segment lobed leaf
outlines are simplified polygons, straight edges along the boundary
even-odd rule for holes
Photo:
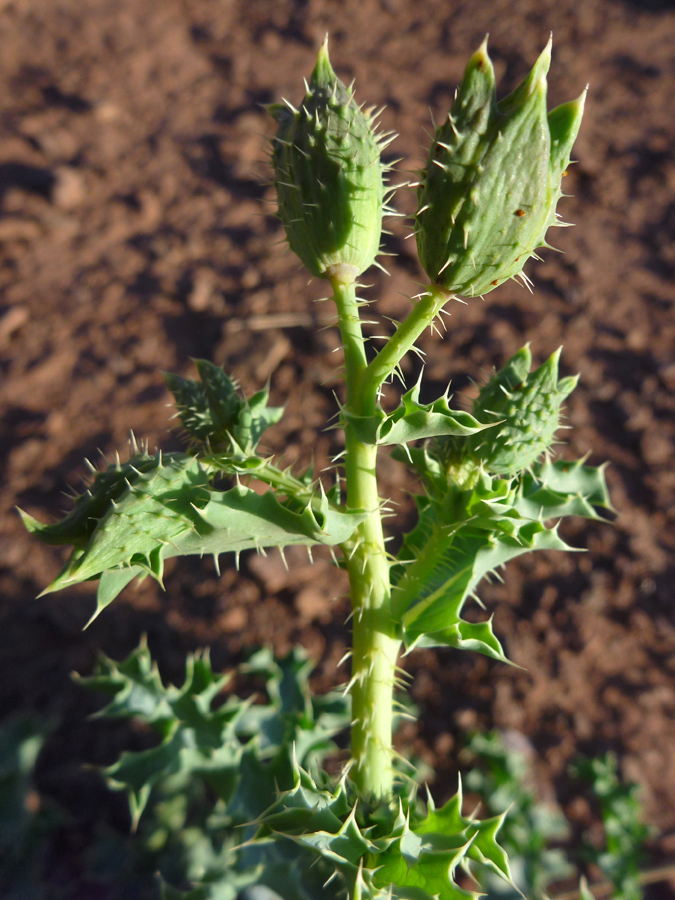
[[[480,863],[512,885],[508,860],[496,837],[504,816],[482,821],[466,818],[461,814],[462,798],[461,785],[457,795],[438,811],[431,802],[425,814],[419,810],[414,790],[376,807],[360,799],[352,785],[343,778],[334,789],[318,782],[307,772],[296,767],[294,788],[280,796],[275,803],[261,818],[261,829],[256,839],[287,837],[332,863],[358,895],[369,900],[386,896],[424,900],[455,900],[478,897],[476,893],[461,889],[454,878],[457,867],[466,868],[472,862]]]
[[[583,466],[583,462],[546,461],[519,476],[508,480],[482,474],[472,487],[462,489],[452,484],[445,484],[445,494],[439,498],[417,498],[420,511],[418,524],[406,538],[391,575],[395,586],[392,596],[393,609],[401,624],[404,640],[408,647],[443,645],[475,650],[505,662],[503,650],[492,630],[491,621],[475,624],[464,621],[461,616],[465,600],[473,594],[481,579],[511,559],[533,550],[572,550],[559,536],[556,527],[546,527],[545,521],[571,515],[599,518],[595,506],[609,507],[609,500],[602,469]],[[442,482],[437,474],[427,482],[438,490]]]
[[[116,718],[139,717],[156,732],[161,741],[154,747],[140,752],[126,753],[105,772],[112,787],[128,794],[133,819],[136,824],[154,787],[172,777],[201,777],[214,790],[239,825],[259,817],[279,788],[293,784],[291,752],[295,752],[300,762],[319,761],[334,748],[332,737],[349,724],[349,700],[335,693],[313,698],[308,685],[312,664],[299,648],[280,661],[274,660],[269,650],[262,650],[240,669],[242,674],[263,674],[268,691],[268,703],[256,704],[232,696],[215,709],[213,704],[231,680],[232,674],[214,674],[207,651],[189,656],[182,686],[164,685],[144,641],[121,664],[100,656],[95,676],[79,679],[87,687],[112,696],[110,703],[97,715]]]
[[[457,410],[453,410],[449,407],[447,394],[428,404],[419,404],[419,393],[420,387],[419,383],[402,397],[399,407],[391,413],[386,413],[379,407],[374,415],[366,417],[350,414],[343,410],[343,414],[359,440],[365,443],[382,445],[405,444],[412,441],[440,436],[454,436],[465,437],[494,426],[496,423],[482,423],[469,413]]]
[[[106,475],[101,479],[103,498],[99,495],[96,479],[87,498],[66,518],[70,522],[44,525],[24,514],[25,526],[45,542],[62,543],[68,536],[75,547],[62,571],[44,593],[88,580],[100,579],[96,615],[109,604],[134,576],[150,575],[161,583],[165,559],[173,556],[213,554],[216,559],[221,553],[288,545],[339,544],[348,539],[366,513],[334,509],[325,496],[315,497],[303,507],[292,500],[280,502],[271,490],[262,495],[239,484],[226,491],[212,490],[206,473],[197,458],[182,454],[142,457],[137,467],[134,460],[114,470],[115,491],[109,490]],[[124,473],[123,484],[117,483]]]
[[[589,506],[612,510],[612,508],[604,473],[606,466],[595,467],[584,465],[585,459],[573,461],[559,460],[553,461],[548,459],[533,466],[531,471],[532,483],[538,481],[547,489],[574,499],[582,498]],[[597,519],[588,508],[586,513],[560,513],[560,515],[574,514]],[[527,474],[523,480],[524,486],[530,483]]]
[[[176,401],[178,415],[187,434],[192,441],[207,446],[214,451],[225,451],[237,456],[249,456],[253,454],[264,431],[279,420],[283,414],[283,408],[268,407],[269,391],[265,388],[249,398],[244,397],[239,390],[237,382],[224,372],[222,368],[206,360],[194,360],[200,380],[187,379],[171,373],[165,373],[165,380]]]

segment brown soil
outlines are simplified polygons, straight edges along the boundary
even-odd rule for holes
[[[654,861],[675,857],[675,621],[674,608],[675,270],[675,10],[670,0],[526,0],[452,4],[438,0],[250,1],[153,0],[4,0],[0,5],[2,128],[0,136],[0,398],[3,519],[0,523],[0,711],[34,708],[62,718],[52,751],[50,785],[82,813],[90,807],[91,780],[78,781],[80,763],[111,759],[114,748],[98,746],[83,722],[83,695],[68,681],[71,670],[89,672],[98,647],[119,659],[146,633],[165,675],[179,677],[185,651],[209,643],[217,664],[225,666],[251,647],[270,641],[280,653],[299,640],[317,661],[317,690],[345,677],[336,667],[348,639],[345,598],[334,601],[337,576],[326,559],[311,569],[300,555],[286,572],[276,556],[246,559],[239,574],[185,561],[169,569],[166,594],[149,584],[127,591],[87,632],[80,631],[93,607],[90,587],[35,599],[58,570],[64,554],[28,539],[11,507],[15,504],[45,519],[59,514],[62,489],[81,482],[84,458],[125,448],[129,428],[152,444],[178,448],[160,369],[189,373],[191,357],[206,357],[226,366],[250,393],[271,379],[272,401],[288,409],[267,443],[286,462],[325,464],[338,448],[338,434],[321,428],[332,413],[337,335],[317,327],[328,314],[321,283],[309,284],[293,256],[281,254],[265,151],[272,125],[262,106],[283,96],[297,102],[320,40],[330,32],[332,61],[345,81],[355,77],[359,99],[386,106],[382,123],[400,134],[390,155],[404,157],[395,180],[404,181],[423,158],[430,109],[439,118],[446,111],[468,55],[487,33],[503,92],[514,86],[554,31],[550,103],[568,100],[590,83],[587,110],[562,212],[579,226],[555,234],[563,255],[546,252],[544,262],[530,264],[534,294],[510,283],[465,307],[453,306],[446,336],[426,335],[428,398],[440,394],[450,378],[459,393],[529,340],[539,362],[564,342],[564,373],[581,372],[581,381],[568,406],[570,430],[565,454],[606,461],[617,523],[569,526],[567,536],[587,555],[540,555],[508,567],[504,582],[482,592],[512,659],[524,668],[514,670],[469,654],[423,652],[409,657],[413,695],[425,716],[400,739],[437,767],[439,796],[453,786],[461,730],[493,724],[525,734],[539,757],[542,789],[557,796],[580,828],[592,819],[587,803],[575,801],[567,765],[578,753],[618,752],[624,777],[640,782],[647,820],[662,832],[652,843]],[[391,277],[372,276],[380,314],[402,316],[422,275],[400,222],[388,240]],[[385,459],[382,484],[410,520],[409,482],[400,465]],[[650,896],[672,897],[675,885],[662,883]],[[403,190],[396,203],[410,212],[413,198]]]

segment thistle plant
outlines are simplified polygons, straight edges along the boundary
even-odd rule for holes
[[[547,113],[546,87],[550,42],[521,86],[499,102],[485,42],[471,58],[449,114],[436,130],[418,185],[414,233],[427,282],[389,339],[375,352],[364,335],[360,278],[377,259],[390,192],[382,150],[393,136],[377,132],[376,113],[357,104],[352,89],[337,79],[324,44],[299,107],[287,102],[270,107],[278,128],[271,145],[279,212],[291,249],[312,275],[330,284],[344,353],[344,392],[338,409],[346,446],[331,483],[280,467],[259,446],[266,429],[280,420],[283,410],[269,406],[267,389],[246,398],[232,377],[207,360],[197,361],[198,381],[167,375],[189,445],[186,453],[152,454],[135,446],[130,459],[99,472],[62,521],[47,526],[24,514],[26,527],[43,541],[72,546],[72,553],[48,592],[89,580],[98,580],[96,616],[137,576],[162,580],[167,557],[233,553],[294,545],[334,547],[349,578],[352,613],[351,669],[341,708],[309,695],[299,662],[285,662],[287,676],[269,674],[268,706],[253,707],[233,697],[215,712],[211,702],[225,686],[203,661],[192,660],[184,688],[165,691],[144,650],[123,664],[103,663],[95,685],[114,695],[111,715],[145,715],[161,735],[159,749],[124,757],[108,772],[115,786],[128,790],[137,820],[159,780],[174,771],[205,779],[218,796],[222,821],[242,827],[240,847],[222,843],[221,892],[189,895],[230,897],[257,876],[284,897],[319,896],[309,884],[317,871],[327,874],[320,896],[439,898],[476,897],[468,875],[487,871],[511,883],[509,861],[497,838],[504,815],[482,820],[464,813],[461,790],[441,808],[419,798],[414,778],[402,772],[392,745],[397,690],[402,690],[401,654],[417,647],[453,647],[508,661],[490,619],[475,622],[462,616],[483,577],[530,550],[569,550],[556,525],[565,516],[597,518],[609,502],[602,469],[552,456],[563,402],[576,385],[576,377],[559,378],[559,351],[533,371],[530,348],[521,349],[482,388],[470,412],[452,407],[448,391],[431,403],[420,403],[420,384],[404,390],[395,409],[384,406],[383,385],[402,375],[402,360],[453,297],[484,295],[510,277],[528,281],[522,268],[559,222],[556,206],[583,110],[584,95]],[[421,485],[417,523],[393,555],[385,545],[386,503],[378,488],[377,460],[383,446],[415,471]],[[333,781],[320,767],[333,737],[350,722],[350,761]],[[279,874],[280,856],[299,859],[288,883]],[[311,876],[304,864],[314,856],[321,861]]]

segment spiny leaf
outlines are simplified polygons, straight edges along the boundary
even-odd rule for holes
[[[153,787],[156,783],[179,773],[202,775],[224,800],[230,798],[236,786],[243,747],[237,736],[237,722],[246,706],[238,701],[230,702],[212,712],[211,705],[215,690],[220,688],[220,683],[214,679],[208,662],[203,666],[200,657],[189,657],[185,684],[180,689],[169,687],[161,698],[161,684],[155,680],[154,688],[160,688],[158,700],[158,716],[148,719],[162,737],[160,744],[148,750],[123,754],[119,761],[105,770],[109,783],[115,789],[127,791],[133,821],[136,825],[146,805]],[[113,700],[113,712],[118,709]]]
[[[273,835],[288,837],[334,864],[349,885],[360,887],[360,897],[374,900],[392,892],[390,896],[420,900],[457,900],[476,897],[475,892],[461,890],[453,875],[460,864],[464,867],[471,861],[482,864],[512,884],[507,858],[496,839],[503,817],[481,821],[463,818],[461,786],[457,795],[437,812],[432,803],[426,813],[420,813],[414,790],[374,808],[361,800],[350,783],[344,778],[333,788],[318,782],[307,772],[297,768],[293,789],[280,795],[273,807],[261,817],[261,828],[257,839],[267,840]]]
[[[77,548],[85,548],[100,519],[117,500],[128,491],[131,486],[146,473],[157,469],[159,461],[157,456],[145,453],[135,456],[125,463],[119,462],[96,474],[92,482],[84,492],[75,498],[73,509],[58,522],[47,525],[42,524],[21,510],[19,512],[28,531],[46,543],[57,545],[73,545]]]
[[[536,799],[531,782],[531,761],[523,747],[518,747],[516,742],[505,740],[499,732],[479,733],[471,736],[466,747],[474,754],[465,781],[471,791],[480,795],[481,806],[491,816],[507,813],[500,835],[500,843],[508,853],[511,867],[519,890],[526,897],[544,897],[551,883],[568,878],[574,870],[558,845],[569,837],[569,826],[560,809],[553,804],[540,802]],[[489,891],[493,884],[496,892],[501,886],[488,876],[484,885]],[[516,899],[518,893],[514,892],[508,896]]]
[[[335,748],[331,738],[349,725],[349,700],[335,693],[312,698],[308,680],[312,665],[302,650],[296,649],[283,659],[274,661],[269,650],[262,650],[240,668],[241,675],[262,674],[268,687],[268,703],[255,704],[232,697],[215,710],[212,704],[231,680],[231,674],[219,675],[213,671],[207,651],[188,656],[183,686],[164,685],[144,640],[140,646],[119,664],[101,655],[95,676],[79,679],[86,687],[112,696],[112,700],[98,715],[118,718],[139,717],[157,733],[161,741],[156,747],[137,753],[126,753],[105,772],[114,788],[127,791],[133,820],[137,822],[147,803],[153,787],[171,776],[202,777],[216,792],[238,824],[258,818],[278,790],[293,785],[292,747],[301,764],[320,761]]]
[[[562,496],[566,495],[570,498],[582,498],[592,506],[612,511],[612,507],[604,475],[606,466],[595,467],[584,465],[585,458],[573,461],[561,460],[553,461],[549,459],[532,467],[532,485],[538,481],[544,488]],[[523,494],[528,495],[530,482],[527,473],[523,478]],[[570,513],[592,517],[596,517],[588,513]],[[569,513],[551,513],[552,516],[571,514]],[[532,494],[529,499],[535,499]]]
[[[614,889],[613,896],[620,897],[624,900],[641,900],[643,892],[640,880],[640,865],[642,861],[644,843],[650,834],[650,829],[644,824],[638,784],[621,782],[618,772],[618,761],[614,754],[609,753],[593,759],[580,759],[573,766],[574,773],[590,783],[594,794],[600,804],[605,835],[605,847],[603,851],[592,848],[588,854],[611,881]]]
[[[504,814],[484,820],[469,818],[462,816],[463,794],[461,780],[457,794],[440,809],[430,809],[425,818],[415,829],[420,834],[445,834],[468,830],[472,835],[472,840],[467,852],[469,858],[486,866],[493,872],[509,883],[512,881],[510,868],[507,855],[497,841],[497,836],[504,822]]]
[[[280,502],[270,490],[262,496],[240,484],[224,492],[212,490],[205,472],[197,459],[183,454],[173,454],[142,459],[142,467],[136,467],[133,459],[122,468],[133,475],[116,487],[113,499],[103,478],[105,506],[95,489],[96,481],[87,502],[91,510],[100,516],[96,520],[81,508],[70,526],[44,525],[24,515],[27,527],[44,541],[62,543],[66,533],[78,542],[63,570],[45,592],[54,591],[75,583],[102,577],[96,614],[100,612],[136,574],[149,575],[161,582],[165,559],[175,556],[213,554],[296,544],[339,544],[348,539],[365,514],[359,512],[335,510],[323,495],[301,509],[293,501]]]
[[[186,379],[177,375],[165,373],[165,380],[175,399],[181,423],[192,441],[208,446],[213,452],[228,452],[236,456],[252,456],[263,432],[281,419],[283,408],[268,407],[269,390],[264,389],[247,399],[239,390],[237,382],[225,373],[222,368],[206,360],[194,360],[200,380]]]
[[[76,676],[77,680],[86,687],[109,696],[113,698],[108,705],[98,712],[96,716],[118,718],[139,716],[149,724],[154,725],[172,717],[172,710],[169,700],[175,693],[175,688],[166,689],[162,681],[157,668],[151,658],[146,639],[144,637],[138,647],[123,661],[118,663],[101,654],[97,661],[96,671],[94,675],[85,677]],[[188,666],[192,665],[189,657]]]
[[[262,753],[267,753],[270,748],[281,746],[293,747],[297,759],[302,763],[309,758],[317,760],[334,748],[332,737],[349,726],[349,699],[341,690],[319,695],[312,694],[309,678],[314,665],[302,649],[297,647],[281,660],[275,659],[269,647],[256,652],[241,668],[241,674],[263,676],[269,703],[249,705],[244,713],[238,727],[241,733],[253,735]]]
[[[404,565],[393,566],[392,577],[395,586],[392,598],[394,612],[400,620],[406,645],[472,647],[494,658],[504,660],[503,651],[488,622],[473,626],[460,618],[464,604],[484,576],[514,557],[536,549],[571,549],[544,521],[569,515],[599,518],[593,504],[604,505],[608,500],[602,472],[576,463],[546,461],[529,473],[508,480],[482,475],[472,487],[463,489],[451,484],[446,484],[444,496],[418,499],[420,515],[416,528],[406,536],[399,558]],[[553,487],[574,490],[573,495]],[[581,494],[580,487],[589,491],[588,495]]]
[[[483,424],[469,413],[450,409],[447,394],[428,404],[419,404],[419,383],[402,396],[400,406],[393,413],[386,413],[379,407],[374,415],[369,417],[355,416],[343,410],[343,414],[359,440],[365,443],[385,445],[405,444],[411,441],[439,436],[456,436],[465,437],[494,426],[494,423]]]

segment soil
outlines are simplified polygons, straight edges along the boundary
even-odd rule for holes
[[[503,582],[481,593],[517,669],[459,652],[418,652],[406,660],[422,721],[402,729],[398,744],[436,767],[435,791],[441,799],[454,789],[462,733],[494,726],[521,734],[533,749],[542,794],[558,800],[579,831],[598,818],[568,773],[576,755],[616,751],[624,779],[639,782],[646,820],[658,830],[648,846],[652,864],[675,859],[675,394],[675,115],[675,8],[670,0],[492,0],[479,4],[433,0],[247,0],[115,0],[4,0],[0,5],[0,116],[0,362],[1,368],[0,715],[23,709],[42,711],[61,723],[51,741],[42,781],[84,824],[99,814],[125,827],[121,807],[80,771],[83,763],[109,762],[117,751],[84,721],[93,706],[70,680],[70,671],[91,672],[97,649],[121,659],[144,632],[166,678],[180,678],[186,651],[210,644],[216,665],[228,666],[254,647],[269,642],[280,654],[299,641],[317,662],[315,688],[322,691],[345,678],[338,666],[348,640],[346,587],[325,556],[310,568],[304,554],[292,555],[288,572],[276,555],[245,558],[239,573],[185,560],[169,567],[164,594],[149,582],[127,591],[84,633],[94,603],[91,586],[37,598],[59,569],[65,553],[27,538],[13,505],[49,521],[65,506],[61,492],[87,475],[83,460],[124,451],[130,430],[153,446],[180,448],[161,370],[191,373],[191,358],[205,357],[225,366],[250,394],[270,380],[272,402],[288,409],[266,442],[285,464],[325,466],[339,448],[339,433],[322,429],[333,412],[338,339],[329,322],[324,284],[311,282],[292,255],[282,253],[266,150],[273,125],[263,106],[284,96],[296,103],[326,31],[334,65],[345,82],[355,78],[358,99],[383,106],[382,124],[400,135],[387,152],[399,161],[392,181],[405,182],[423,161],[430,119],[445,115],[467,58],[487,33],[502,94],[514,87],[554,32],[549,94],[551,106],[576,96],[590,83],[586,113],[560,211],[578,227],[558,231],[553,242],[562,250],[528,266],[534,293],[509,282],[482,300],[452,306],[446,335],[425,335],[427,400],[441,393],[450,379],[460,396],[527,341],[539,362],[564,343],[562,370],[582,377],[567,407],[570,428],[561,454],[609,463],[607,475],[618,516],[614,525],[574,523],[564,533],[585,555],[540,554],[508,566]],[[375,271],[370,292],[379,315],[401,318],[422,278],[406,223],[395,219],[387,241],[389,278]],[[411,524],[413,483],[398,462],[382,461],[383,488]],[[650,897],[675,897],[675,880],[650,887]],[[395,203],[405,213],[414,209],[413,192],[400,190]],[[420,363],[408,360],[404,372],[411,384]]]

